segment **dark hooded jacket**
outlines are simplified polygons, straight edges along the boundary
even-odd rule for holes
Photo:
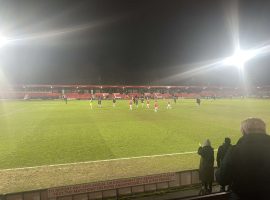
[[[205,146],[203,147],[199,147],[198,152],[199,155],[201,156],[199,170],[199,179],[203,182],[212,182],[214,177],[214,151],[212,147],[210,146]]]
[[[263,199],[270,199],[270,136],[266,134],[249,134],[244,136],[240,139],[236,145],[229,149],[221,163],[220,169],[217,170],[216,177],[218,182],[222,185],[232,185],[232,191],[242,199],[254,199],[258,200]]]
[[[229,143],[225,143],[223,144],[220,146],[219,146],[217,154],[217,159],[216,159],[217,161],[217,165],[219,169],[221,162],[224,158],[228,149],[232,147],[233,146]]]

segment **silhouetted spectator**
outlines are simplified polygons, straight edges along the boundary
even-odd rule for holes
[[[221,185],[225,185],[232,184],[232,195],[231,199],[244,199],[263,200],[270,199],[270,136],[266,134],[266,128],[265,124],[261,119],[255,118],[248,118],[241,123],[241,131],[243,135],[239,140],[236,145],[229,149],[224,158],[219,169],[218,169],[216,174],[217,180]]]
[[[201,156],[199,170],[199,178],[201,181],[203,186],[206,193],[211,193],[212,191],[212,184],[214,177],[214,151],[209,140],[207,139],[204,144],[203,147],[199,147],[198,152],[199,155]]]
[[[220,146],[219,146],[217,154],[217,159],[216,157],[217,163],[218,168],[220,168],[220,165],[226,154],[228,150],[228,149],[232,147],[231,143],[231,139],[227,137],[226,137],[223,144]],[[221,186],[220,190],[222,191],[226,191],[225,190],[226,185],[221,185]]]
[[[226,153],[231,146],[232,146],[231,143],[231,139],[227,137],[226,137],[223,144],[220,146],[219,146],[217,154],[217,159],[216,157],[218,169],[220,166],[220,164],[221,162],[224,158],[226,154]]]

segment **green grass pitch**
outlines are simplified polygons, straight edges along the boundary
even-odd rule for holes
[[[154,100],[151,100],[151,109],[142,108],[140,102],[138,108],[134,107],[133,111],[129,110],[128,100],[118,100],[115,108],[112,107],[112,101],[102,101],[102,108],[97,108],[97,101],[93,101],[93,110],[90,109],[89,101],[68,101],[67,105],[62,101],[0,101],[0,169],[79,162],[84,161],[101,160],[130,157],[196,151],[199,143],[203,143],[206,138],[210,139],[215,149],[223,142],[225,136],[231,137],[234,144],[240,136],[239,128],[241,120],[251,116],[261,117],[270,125],[270,101],[250,99],[202,100],[201,107],[197,106],[194,100],[178,100],[176,104],[172,103],[172,110],[166,110],[167,100],[159,100],[159,109],[156,114],[153,109]],[[195,168],[198,166],[189,166]]]

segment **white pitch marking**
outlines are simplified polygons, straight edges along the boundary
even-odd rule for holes
[[[151,155],[147,156],[143,156],[131,157],[123,158],[109,159],[105,160],[87,161],[81,162],[69,163],[59,164],[49,165],[45,165],[30,167],[16,168],[4,169],[0,170],[0,172],[7,171],[31,169],[42,168],[49,167],[66,166],[70,165],[85,164],[93,163],[106,162],[112,161],[127,160],[133,159],[148,158],[160,157],[167,156],[179,155],[194,154],[198,152],[196,151],[192,151],[188,152],[183,152],[167,154]],[[217,151],[216,149],[213,151]]]
[[[45,165],[30,167],[16,168],[4,169],[0,170],[0,172],[5,171],[19,170],[30,169],[40,168],[47,167],[51,167],[64,166],[80,164],[96,163],[101,162],[107,162],[111,161],[128,160],[133,159],[148,158],[161,157],[166,156],[181,155],[190,154],[194,154],[198,152],[196,151],[192,151],[190,152],[183,152],[177,153],[165,154],[155,155],[143,156],[131,157],[123,158],[109,159],[105,160],[87,161],[81,162],[69,163],[59,164],[49,165]]]

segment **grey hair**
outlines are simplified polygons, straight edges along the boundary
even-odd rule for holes
[[[211,143],[209,139],[207,139],[204,143],[203,147],[204,146],[211,146]]]
[[[262,119],[258,118],[247,118],[247,119],[241,122],[241,131],[243,134],[258,133],[266,134],[266,126],[265,122]]]

